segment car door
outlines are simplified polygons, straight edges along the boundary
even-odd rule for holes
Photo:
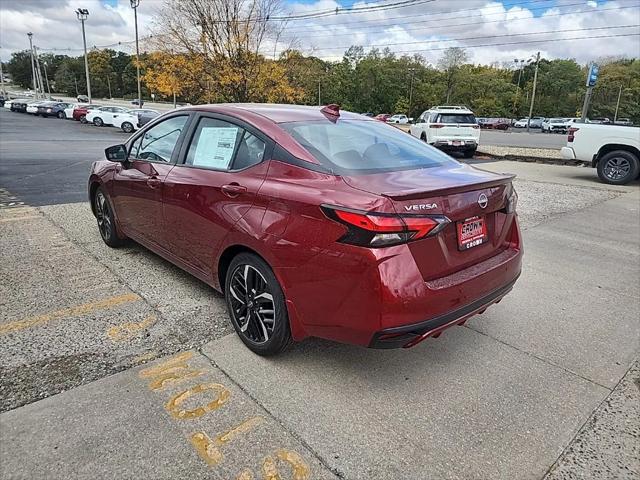
[[[164,197],[164,212],[168,243],[173,254],[192,267],[209,277],[213,268],[218,247],[229,231],[237,224],[253,205],[258,191],[266,176],[269,163],[264,160],[270,156],[274,143],[252,127],[232,118],[211,114],[201,114],[193,123],[189,142],[185,142],[182,154],[183,160],[170,172],[165,180]]]
[[[138,240],[160,246],[164,245],[162,203],[163,181],[174,166],[189,119],[189,114],[184,113],[171,116],[134,137],[130,143],[128,161],[121,164],[116,165],[113,181],[112,196],[119,222],[128,235]]]

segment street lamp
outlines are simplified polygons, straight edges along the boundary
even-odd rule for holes
[[[540,52],[537,52],[535,59],[535,63],[534,78],[532,92],[528,121],[527,124],[527,133],[531,132],[530,131],[530,126],[531,118],[533,111],[534,104],[536,91],[538,71],[540,56]],[[529,62],[533,61],[533,57],[529,59]]]
[[[519,70],[516,95],[514,101],[513,110],[513,114],[515,117],[520,91],[520,86],[522,74],[524,63],[527,60],[523,59],[514,59],[514,63],[515,65]]]
[[[139,6],[140,0],[130,0],[131,7],[134,11],[135,34],[136,50],[136,59],[137,79],[138,101],[138,107],[141,108],[142,106],[141,91],[140,72],[139,51],[138,25],[137,18],[137,7]]]
[[[51,99],[51,95],[50,86],[48,78],[47,67],[47,62],[44,62],[44,69],[45,77],[48,93],[49,99]]]
[[[87,89],[87,93],[88,101],[91,105],[92,99],[91,95],[89,69],[88,61],[86,41],[85,26],[85,21],[88,17],[89,13],[90,12],[86,9],[77,8],[76,12],[78,20],[82,22],[82,29],[84,49],[85,69]]]
[[[38,97],[38,91],[36,82],[35,65],[33,53],[33,46],[32,39],[33,33],[28,31],[27,35],[29,39],[30,47],[30,53],[32,72],[33,85],[34,89],[34,93],[36,100]]]

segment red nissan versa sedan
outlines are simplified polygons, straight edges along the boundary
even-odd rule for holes
[[[393,127],[355,113],[341,112],[335,104],[324,107],[258,104],[233,104],[187,107],[159,116],[123,144],[106,148],[106,160],[94,162],[88,184],[90,200],[103,241],[112,248],[131,238],[224,293],[233,325],[244,344],[260,355],[278,354],[292,341],[312,336],[377,348],[409,347],[484,310],[510,291],[521,271],[522,250],[512,177],[483,171],[461,163]]]

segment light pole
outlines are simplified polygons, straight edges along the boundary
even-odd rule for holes
[[[138,102],[138,107],[141,108],[142,106],[141,91],[140,72],[139,51],[138,25],[137,18],[137,7],[139,6],[140,0],[130,0],[131,7],[134,11],[135,34],[136,50],[136,58],[137,80]]]
[[[2,61],[0,57],[0,94],[4,95],[5,94],[4,83],[4,76],[3,72]],[[1,46],[0,49],[1,51]]]
[[[411,74],[410,86],[409,95],[409,110],[407,113],[409,117],[411,115],[412,105],[412,97],[414,78],[415,68],[412,67],[408,69]]]
[[[49,98],[50,99],[51,99],[51,95],[50,86],[48,79],[47,66],[47,62],[43,62],[44,68],[45,78],[48,92]]]
[[[531,118],[533,111],[534,104],[536,91],[537,81],[538,70],[540,57],[540,52],[537,52],[535,63],[534,79],[530,106],[528,122],[527,123],[527,133],[531,132],[530,131],[530,126]]]
[[[93,103],[92,102],[89,71],[87,51],[86,41],[85,26],[85,22],[90,12],[86,9],[77,8],[76,12],[78,20],[81,21],[82,25],[83,41],[84,49],[85,69],[87,89],[87,95],[89,104]]]
[[[34,93],[36,100],[38,97],[38,91],[36,81],[35,65],[33,53],[33,46],[32,39],[33,33],[28,31],[27,35],[29,39],[30,47],[30,53],[32,72],[33,85],[34,89]]]
[[[519,98],[520,90],[520,86],[522,74],[524,63],[527,60],[523,59],[514,59],[514,62],[516,66],[519,70],[516,95],[514,101],[513,110],[513,114],[515,117],[516,113],[517,105]]]

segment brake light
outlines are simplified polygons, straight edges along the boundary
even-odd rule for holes
[[[575,134],[579,129],[580,128],[570,127],[568,130],[568,142],[573,142],[575,138]]]
[[[331,206],[322,206],[322,210],[328,218],[347,226],[347,233],[340,238],[339,242],[353,245],[378,248],[402,244],[411,241],[435,235],[444,228],[449,221],[445,216],[434,215],[430,216],[385,214],[355,210],[347,210]]]
[[[446,126],[443,124],[431,124],[430,123],[429,128],[442,128]]]

